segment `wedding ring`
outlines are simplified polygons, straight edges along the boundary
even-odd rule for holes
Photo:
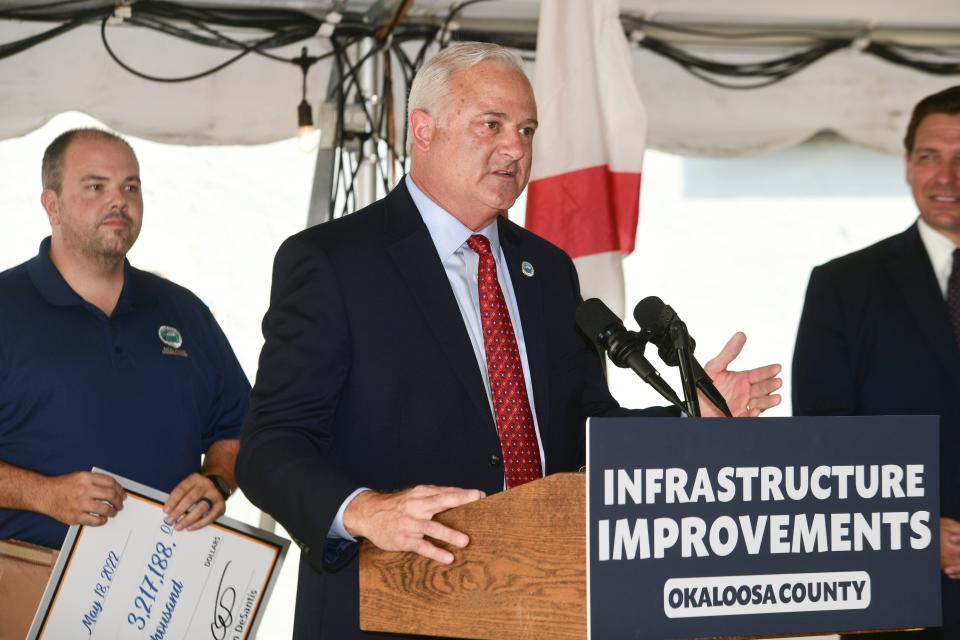
[[[210,512],[213,509],[213,505],[212,501],[205,497],[201,497],[195,504],[199,504],[201,502],[206,503],[207,507],[207,508],[206,512]]]

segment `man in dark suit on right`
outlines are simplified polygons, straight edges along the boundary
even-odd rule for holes
[[[815,268],[811,275],[797,337],[793,366],[793,407],[795,415],[857,415],[936,414],[941,416],[941,547],[943,628],[878,636],[884,638],[959,638],[960,630],[960,467],[955,460],[960,451],[960,186],[960,85],[929,96],[916,105],[905,138],[906,176],[920,214],[917,222],[905,231],[869,247]]]

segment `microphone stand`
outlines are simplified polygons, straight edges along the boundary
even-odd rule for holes
[[[690,337],[685,324],[678,319],[671,321],[668,328],[670,337],[677,353],[687,413],[690,416],[701,417],[696,381],[696,374],[693,363],[693,352],[690,346]]]
[[[637,332],[627,332],[627,339],[619,340],[610,337],[608,341],[608,353],[612,362],[618,367],[631,369],[658,392],[661,396],[682,411],[687,409],[674,392],[647,360],[643,355],[646,342]]]

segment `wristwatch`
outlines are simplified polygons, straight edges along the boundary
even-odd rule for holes
[[[233,491],[230,486],[224,478],[218,475],[212,474],[206,474],[205,476],[211,480],[225,501],[232,495]]]

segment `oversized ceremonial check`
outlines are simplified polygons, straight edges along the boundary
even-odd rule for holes
[[[127,493],[123,509],[103,527],[71,526],[27,639],[109,638],[153,640],[170,639],[239,640],[254,636],[258,620],[277,578],[289,541],[224,517],[196,532],[178,531],[164,523],[162,508],[167,495],[117,476]]]

